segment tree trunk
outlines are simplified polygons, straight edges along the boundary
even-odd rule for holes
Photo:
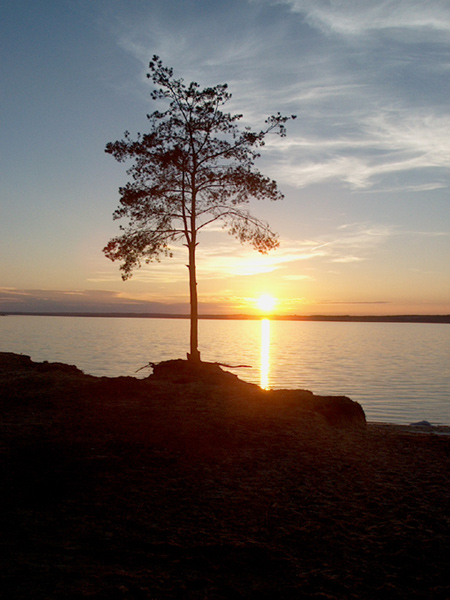
[[[195,240],[188,245],[189,253],[189,262],[188,266],[189,272],[190,302],[190,351],[187,355],[188,360],[196,363],[200,362],[200,353],[198,349],[198,300],[197,291],[196,270],[195,255],[196,245]]]

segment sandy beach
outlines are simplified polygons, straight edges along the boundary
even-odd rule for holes
[[[319,398],[306,391],[265,392],[226,373],[219,383],[212,374],[199,381],[180,372],[178,378],[96,378],[82,375],[74,366],[34,364],[23,356],[0,354],[0,472],[2,481],[1,534],[0,541],[2,564],[0,587],[5,598],[169,599],[280,598],[373,599],[398,598],[449,599],[450,590],[450,439],[445,428],[432,430],[365,422],[359,406],[346,399]]]

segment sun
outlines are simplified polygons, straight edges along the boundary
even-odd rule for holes
[[[277,299],[268,294],[264,294],[258,297],[256,301],[259,310],[264,313],[271,313],[274,309],[277,303]]]

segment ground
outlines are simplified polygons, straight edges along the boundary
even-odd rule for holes
[[[231,374],[218,375],[214,365],[199,379],[184,372],[181,363],[175,365],[176,377],[160,372],[143,381],[130,378],[96,378],[84,376],[74,367],[31,363],[27,358],[0,354],[0,472],[2,479],[0,597],[19,599],[166,599],[363,598],[448,599],[450,595],[450,439],[440,431],[418,433],[410,428],[365,423],[358,406],[345,399],[322,399],[303,391],[266,392],[238,380]]]

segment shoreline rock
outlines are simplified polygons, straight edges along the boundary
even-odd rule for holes
[[[40,395],[45,394],[45,385],[49,386],[46,393],[57,400],[56,382],[60,387],[65,379],[65,393],[70,392],[70,387],[89,386],[94,394],[102,393],[101,387],[108,389],[108,393],[117,397],[119,402],[127,398],[156,399],[164,395],[169,406],[178,404],[177,396],[191,399],[191,404],[185,402],[186,418],[190,418],[188,412],[200,403],[206,410],[221,402],[229,402],[227,415],[254,415],[257,419],[259,414],[270,415],[272,419],[292,417],[300,410],[304,420],[307,413],[314,413],[322,417],[327,424],[335,427],[366,428],[366,419],[362,407],[356,402],[344,396],[320,396],[306,390],[263,390],[259,386],[242,381],[234,374],[224,370],[216,363],[205,363],[194,364],[180,359],[165,361],[153,365],[153,373],[144,379],[129,377],[97,377],[86,375],[75,366],[62,363],[34,362],[29,356],[10,353],[0,353],[0,382],[4,394],[10,384],[16,398],[21,396],[20,386],[24,385],[23,394],[29,394],[33,378],[38,378]],[[85,389],[83,395],[89,395],[89,390]]]

